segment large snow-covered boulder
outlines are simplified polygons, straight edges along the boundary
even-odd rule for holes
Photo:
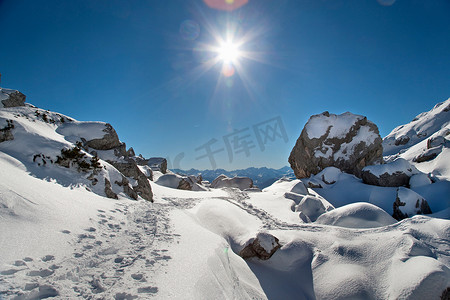
[[[325,111],[324,113],[312,116],[307,122],[290,155],[289,162],[297,178],[304,178],[318,173],[327,167],[333,166],[345,172],[353,174],[360,177],[362,168],[366,166],[382,161],[382,141],[377,126],[365,117],[347,112],[340,115],[331,114]]]
[[[256,257],[262,260],[268,260],[281,246],[278,239],[274,236],[268,233],[259,232],[256,237],[251,239],[247,242],[245,247],[241,250],[239,254],[242,258],[247,259],[254,257]]]
[[[335,209],[319,216],[315,223],[320,224],[337,226],[349,228],[372,228],[390,225],[396,223],[396,220],[386,212],[380,208],[370,203],[361,202],[359,203],[353,203]]]
[[[378,165],[366,166],[362,171],[362,176],[363,182],[367,184],[387,187],[391,187],[408,186],[409,182],[411,176],[419,173],[416,167],[410,164],[409,162],[402,158],[399,158],[394,161],[390,163],[382,164]]]
[[[236,188],[243,190],[254,187],[253,186],[253,180],[247,177],[236,177],[230,178],[223,174],[219,176],[211,183],[211,188],[223,188],[227,187]]]
[[[25,104],[26,96],[22,93],[16,90],[0,88],[0,108],[5,108],[14,107],[25,106]]]
[[[397,190],[397,194],[396,199],[393,205],[393,217],[398,220],[400,220],[419,214],[431,214],[432,212],[426,200],[422,196],[411,190],[400,186]]]
[[[65,136],[67,140],[71,142],[82,141],[86,146],[96,150],[109,150],[113,149],[118,148],[122,145],[116,132],[113,127],[109,123],[99,122],[83,122],[76,121],[65,123],[58,127],[57,132]]]

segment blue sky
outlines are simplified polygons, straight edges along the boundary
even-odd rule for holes
[[[122,140],[146,157],[159,156],[168,157],[172,165],[181,168],[216,168],[233,169],[254,166],[280,167],[288,165],[287,158],[309,116],[327,110],[333,113],[351,112],[365,115],[379,126],[381,135],[385,136],[396,126],[408,122],[419,113],[450,97],[450,1],[446,0],[249,0],[247,4],[231,12],[212,9],[201,0],[93,0],[0,0],[0,69],[3,87],[18,89],[27,95],[27,101],[39,107],[63,113],[79,120],[97,120],[109,122],[114,126]],[[216,38],[226,36],[227,30],[233,32],[236,41],[244,41],[239,50],[246,55],[235,62],[234,74],[229,77],[223,75],[221,61],[214,65],[208,63],[218,54],[205,50],[217,44]],[[213,164],[206,154],[207,144],[213,153]]]

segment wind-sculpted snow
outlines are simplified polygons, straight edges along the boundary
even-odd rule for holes
[[[363,203],[357,203],[349,204],[320,215],[315,223],[320,224],[337,226],[351,228],[370,228],[381,227],[394,224],[396,220],[383,210],[376,206],[371,204],[362,202]]]

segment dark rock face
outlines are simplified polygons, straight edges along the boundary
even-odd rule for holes
[[[133,187],[133,190],[140,196],[144,199],[149,201],[153,201],[153,195],[151,187],[147,177],[141,171],[138,167],[135,161],[131,160],[124,162],[107,161],[112,165],[125,176],[130,177],[137,180],[137,185]],[[132,192],[128,191],[128,193],[124,190],[128,194],[134,195]],[[124,184],[124,187],[129,185]],[[137,195],[136,198],[132,197],[137,200]]]
[[[6,141],[15,139],[12,133],[12,129],[14,129],[14,121],[12,120],[7,120],[7,125],[3,128],[0,129],[0,143]]]
[[[442,146],[438,146],[430,148],[426,150],[422,153],[417,156],[413,159],[414,162],[418,162],[419,163],[429,161],[435,159],[442,151],[442,147],[444,146],[440,145]]]
[[[382,141],[377,126],[373,123],[368,121],[366,117],[352,114],[348,112],[340,115],[329,114],[327,111],[321,114],[312,116],[306,124],[291,153],[289,158],[289,162],[297,178],[305,178],[318,173],[327,167],[333,166],[345,172],[361,177],[361,170],[366,166],[382,161]]]
[[[393,217],[397,220],[401,220],[412,216],[418,214],[431,214],[432,212],[430,207],[426,200],[416,193],[408,189],[404,188],[397,189],[397,194],[395,202],[393,204]]]
[[[117,194],[112,191],[112,189],[110,181],[106,178],[105,179],[105,186],[104,191],[107,197],[110,198],[114,199],[118,199],[118,198]]]
[[[281,246],[278,239],[272,235],[265,233],[259,233],[255,239],[250,240],[248,244],[241,250],[239,254],[242,258],[247,259],[254,257],[256,257],[262,260],[268,260]]]
[[[9,98],[1,101],[3,105],[5,108],[12,107],[25,106],[25,104],[26,96],[22,93],[18,91],[14,91],[10,93],[8,91]]]
[[[409,176],[404,173],[400,172],[396,172],[392,174],[386,173],[379,176],[375,176],[375,175],[367,171],[362,171],[362,176],[363,182],[367,184],[372,185],[387,187],[396,187],[403,186],[408,187],[409,183],[410,176]]]
[[[159,171],[164,174],[168,173],[167,172],[167,160],[164,158],[158,157],[154,157],[147,160],[147,165],[154,171]]]
[[[123,188],[124,193],[133,199],[136,200],[138,199],[138,194],[131,186],[128,179],[126,177],[122,176],[122,181],[120,182],[116,181],[115,183]]]
[[[178,185],[177,189],[186,190],[192,190],[192,186],[190,182],[190,180],[186,179],[182,178],[184,179],[181,179]]]
[[[407,144],[410,140],[410,137],[409,137],[405,135],[402,136],[396,139],[394,143],[396,146],[403,145]]]
[[[85,141],[85,145],[91,148],[98,150],[108,150],[117,148],[121,146],[122,146],[122,144],[119,140],[117,133],[111,125],[107,123],[104,130],[105,134],[102,139],[95,139],[87,141]]]

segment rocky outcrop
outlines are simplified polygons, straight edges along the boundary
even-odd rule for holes
[[[105,186],[104,191],[107,197],[110,198],[114,199],[118,199],[118,198],[117,194],[112,191],[112,187],[110,182],[106,177],[105,180]]]
[[[272,235],[267,233],[258,233],[256,238],[254,238],[248,241],[245,247],[241,250],[239,254],[242,258],[247,259],[254,257],[256,257],[262,260],[268,260],[281,246],[278,239]]]
[[[153,195],[152,191],[151,186],[145,174],[141,172],[137,165],[135,161],[130,159],[122,162],[112,161],[107,161],[112,165],[125,176],[135,179],[137,181],[137,185],[133,186],[133,190],[140,196],[144,199],[149,201],[153,201]],[[124,191],[128,194],[132,194],[134,193],[128,192]]]
[[[25,104],[26,96],[22,93],[16,90],[4,89],[0,88],[0,98],[2,106],[6,108],[12,107],[25,106]]]
[[[340,115],[331,114],[327,112],[312,116],[308,121],[301,133],[289,157],[289,162],[297,178],[304,178],[318,173],[327,167],[333,166],[345,172],[361,177],[361,171],[365,166],[380,162],[382,161],[382,141],[377,126],[373,123],[368,121],[366,117],[352,114],[348,112]]]
[[[247,177],[236,177],[230,178],[223,174],[219,176],[211,183],[211,188],[222,188],[226,187],[237,188],[241,190],[243,190],[254,187],[253,186],[253,180]]]
[[[420,154],[413,158],[413,161],[419,163],[430,161],[436,158],[442,151],[443,146],[441,145],[442,146],[438,146],[430,148],[425,150]]]
[[[0,143],[6,141],[15,139],[12,133],[12,129],[14,129],[14,121],[12,120],[6,120],[6,126],[0,129]]]
[[[91,148],[98,150],[108,150],[118,148],[124,145],[120,141],[116,132],[110,123],[106,123],[104,128],[103,131],[105,133],[103,137],[89,140],[84,140],[85,145]]]
[[[399,157],[398,159],[390,163],[384,164],[365,167],[362,171],[362,178],[364,183],[372,185],[387,187],[392,187],[409,186],[410,177],[420,172],[417,169],[407,161]]]
[[[130,184],[129,181],[126,177],[122,176],[122,178],[121,182],[117,181],[114,183],[122,187],[125,194],[132,198],[132,199],[137,200],[139,195],[138,194],[135,190]]]
[[[164,158],[158,157],[154,157],[149,159],[148,158],[147,165],[154,171],[159,171],[164,174],[168,173],[167,172],[167,160]]]
[[[201,191],[207,190],[202,184],[202,179],[201,175],[197,176],[189,175],[191,176],[184,176],[177,174],[164,174],[157,179],[155,183],[166,187],[180,189],[184,190]]]
[[[395,202],[393,204],[393,217],[398,220],[410,217],[417,214],[431,214],[432,212],[427,202],[423,197],[411,190],[406,188],[401,187],[397,189],[397,194]]]

